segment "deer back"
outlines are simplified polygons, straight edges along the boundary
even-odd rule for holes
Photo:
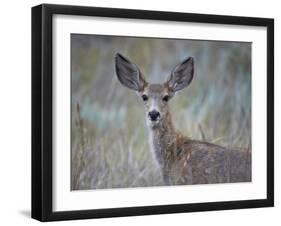
[[[178,157],[171,170],[172,181],[176,184],[203,184],[216,183],[251,182],[251,152],[247,149],[230,149],[206,142],[185,139],[180,149],[180,153],[178,153]]]

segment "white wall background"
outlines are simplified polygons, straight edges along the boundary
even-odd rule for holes
[[[21,1],[6,1],[1,2],[0,69],[1,80],[0,85],[0,153],[0,200],[0,225],[35,225],[39,223],[29,217],[30,213],[31,165],[31,124],[31,98],[31,25],[31,7],[44,2],[35,0]],[[174,11],[244,16],[265,17],[275,18],[275,110],[275,135],[275,166],[276,195],[275,208],[269,208],[208,212],[162,215],[105,219],[61,222],[53,224],[68,225],[157,225],[193,224],[200,225],[245,225],[249,224],[264,225],[272,222],[273,225],[280,221],[281,205],[281,198],[280,194],[281,184],[280,174],[281,170],[279,163],[281,155],[279,151],[281,147],[281,108],[278,103],[281,96],[281,89],[276,85],[281,84],[281,66],[277,63],[281,60],[280,49],[281,31],[280,27],[281,21],[280,7],[277,0],[257,1],[233,0],[229,1],[219,0],[205,1],[201,0],[191,1],[186,0],[160,1],[143,0],[139,1],[125,0],[97,0],[93,1],[87,0],[62,0],[58,1],[47,1],[44,3],[83,5],[107,7],[130,8],[153,10]]]

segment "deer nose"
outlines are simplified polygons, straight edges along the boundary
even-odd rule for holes
[[[148,114],[149,118],[150,116],[151,121],[156,121],[159,116],[160,118],[160,113],[158,111],[152,110],[154,111],[150,111]]]

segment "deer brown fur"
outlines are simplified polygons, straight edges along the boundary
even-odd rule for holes
[[[149,130],[149,138],[152,152],[158,166],[162,174],[164,183],[168,185],[175,184],[196,184],[215,183],[238,182],[244,182],[251,181],[251,154],[249,149],[231,149],[222,147],[211,143],[189,139],[176,130],[173,124],[171,115],[168,103],[176,92],[188,86],[192,82],[194,71],[194,61],[191,57],[186,59],[173,70],[168,81],[162,84],[149,84],[145,79],[141,72],[136,65],[120,54],[116,54],[115,61],[117,75],[120,82],[125,86],[136,91],[138,95],[142,98],[147,112],[147,123]]]

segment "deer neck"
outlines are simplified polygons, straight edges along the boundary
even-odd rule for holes
[[[170,164],[167,160],[172,158],[175,148],[173,148],[177,146],[177,139],[178,135],[175,130],[174,125],[173,126],[171,115],[169,110],[168,110],[164,118],[162,118],[158,125],[155,127],[149,129],[150,143],[151,149],[158,162],[163,169],[163,167],[165,168],[167,164]]]

